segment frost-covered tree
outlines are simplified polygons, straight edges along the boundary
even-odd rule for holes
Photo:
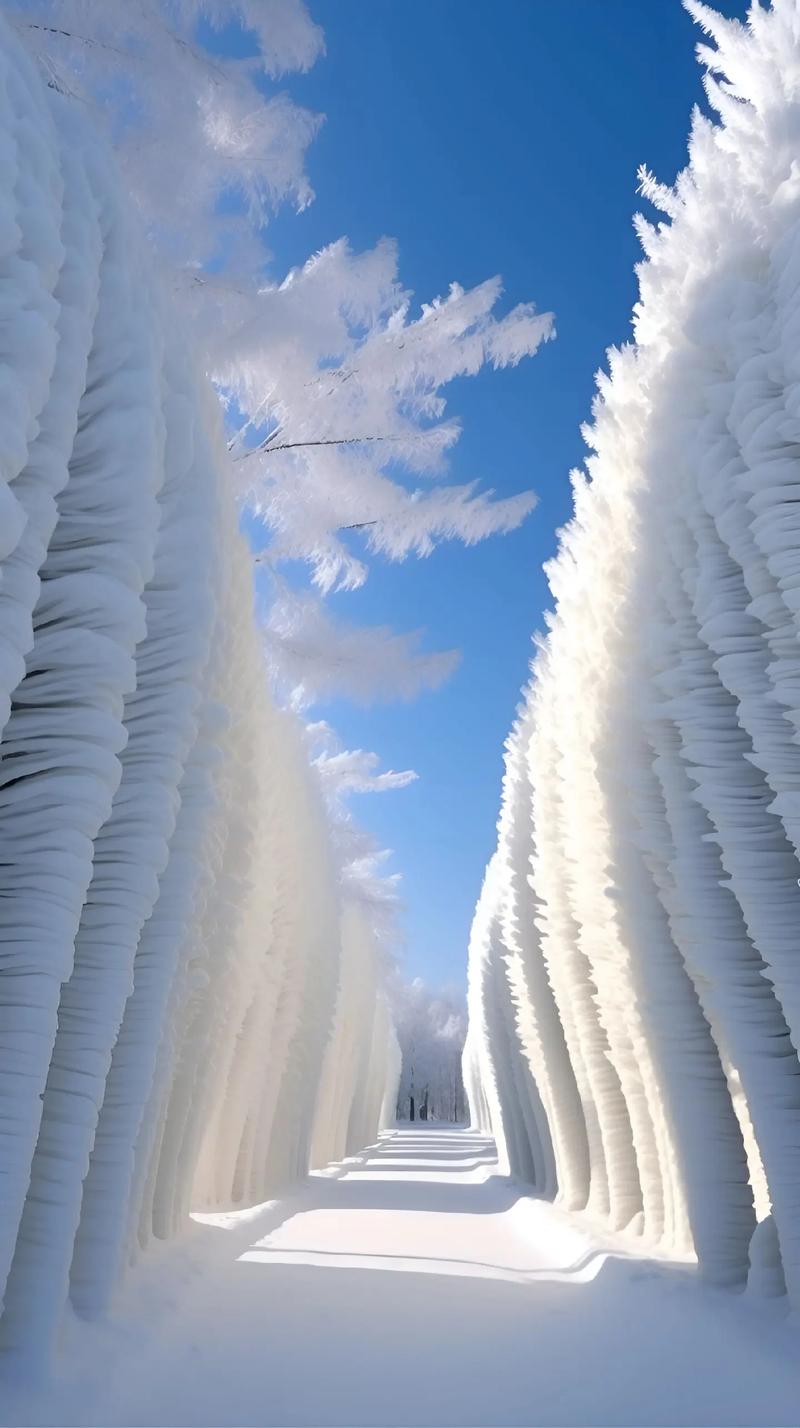
[[[396,977],[391,990],[391,1003],[401,1056],[401,1069],[397,1100],[397,1116],[398,1120],[463,1122],[467,1117],[461,1067],[466,1029],[466,1011],[461,994],[448,988],[433,990],[419,977],[407,983]]]
[[[315,61],[322,37],[299,0],[6,0],[0,25],[0,258],[3,448],[0,499],[0,1332],[3,1347],[46,1356],[68,1300],[83,1315],[103,1311],[124,1268],[153,1240],[179,1232],[192,1204],[240,1206],[262,1200],[316,1165],[370,1142],[394,1111],[401,1060],[389,1002],[385,929],[394,886],[346,808],[346,793],[402,786],[414,773],[381,771],[374,754],[343,750],[330,730],[296,715],[330,690],[408,695],[445,677],[453,657],[419,654],[414,638],[336,625],[321,602],[327,590],[363,581],[368,551],[395,559],[429,552],[440,538],[475,540],[522,520],[532,497],[495,501],[485,492],[436,483],[458,427],[445,416],[443,388],[455,377],[516,362],[549,336],[552,323],[525,304],[498,318],[496,280],[411,311],[391,243],[359,256],[339,241],[280,281],[269,275],[262,232],[277,204],[311,200],[303,159],[318,122],[276,87],[277,76]],[[254,615],[252,560],[236,524],[243,506],[263,528],[266,618]],[[308,564],[310,585],[292,596],[280,564],[297,556]]]
[[[535,504],[530,491],[496,500],[490,490],[446,482],[447,456],[460,432],[459,420],[446,414],[445,388],[455,378],[517,363],[553,334],[552,317],[524,303],[497,317],[502,285],[497,277],[466,291],[457,284],[415,312],[400,279],[397,246],[388,239],[359,254],[340,238],[281,278],[270,274],[264,236],[275,207],[287,201],[303,208],[314,196],[305,172],[306,153],[320,122],[277,87],[281,76],[313,65],[323,48],[322,35],[299,0],[103,0],[4,0],[16,27],[38,54],[50,85],[78,99],[106,128],[202,365],[220,392],[229,414],[232,483],[263,532],[259,560],[273,576],[285,558],[305,561],[318,592],[361,585],[371,555],[394,560],[429,554],[441,540],[476,541],[517,527]],[[280,581],[268,590],[268,648],[280,678],[294,673],[301,688],[324,682],[317,641],[323,626],[327,664],[340,653],[349,668],[354,632],[334,621],[309,591],[294,592]],[[429,657],[430,681],[444,677],[447,658]],[[401,636],[393,645],[393,664],[404,656]],[[361,670],[370,669],[366,635]],[[372,649],[377,652],[384,632],[376,630]],[[373,689],[386,672],[375,670]]]
[[[574,515],[548,572],[555,603],[508,746],[499,839],[472,930],[466,1075],[475,1121],[495,1128],[509,1165],[566,1205],[678,1253],[696,1253],[702,1272],[716,1282],[776,1286],[782,1274],[793,1301],[800,1299],[800,1162],[798,1154],[800,1012],[797,941],[800,906],[800,713],[797,684],[800,454],[797,347],[800,234],[800,6],[795,0],[753,5],[746,24],[724,20],[703,4],[686,3],[709,39],[699,49],[712,116],[694,113],[687,166],[671,189],[640,172],[641,193],[662,213],[657,223],[636,219],[644,250],[632,344],[612,354],[595,401],[586,471],[574,475]]]
[[[4,1347],[46,1356],[68,1298],[82,1314],[105,1307],[124,1265],[150,1240],[179,1230],[192,1203],[251,1204],[309,1169],[324,1078],[337,1087],[337,1113],[349,1126],[327,1143],[329,1151],[373,1137],[393,1106],[399,1068],[374,920],[361,914],[355,979],[342,862],[305,730],[293,714],[277,710],[268,692],[245,543],[238,533],[219,409],[137,226],[111,154],[87,111],[59,84],[48,87],[5,20],[0,20],[0,131],[3,146],[2,339],[4,459],[0,489],[0,840],[2,847],[0,943],[0,1338]],[[354,1078],[342,1024],[364,1049]]]

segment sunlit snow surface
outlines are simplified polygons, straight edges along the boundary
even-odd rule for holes
[[[0,20],[0,1067],[0,1340],[7,1356],[47,1357],[69,1297],[83,1315],[104,1310],[123,1267],[155,1238],[166,1239],[187,1222],[190,1205],[246,1205],[373,1138],[396,1089],[398,1057],[368,921],[356,904],[343,906],[324,802],[294,720],[271,705],[253,613],[250,565],[229,494],[217,403],[193,366],[106,154],[81,106],[50,87]]]
[[[663,213],[655,225],[639,220],[644,253],[631,345],[612,353],[595,402],[586,471],[574,477],[575,513],[548,573],[555,603],[508,747],[498,848],[487,875],[472,934],[467,1078],[477,1124],[493,1128],[511,1169],[564,1206],[675,1254],[696,1253],[702,1274],[715,1284],[750,1285],[800,1301],[800,740],[800,4],[777,0],[771,10],[755,7],[747,29],[691,2],[688,6],[706,32],[707,93],[716,115],[693,118],[689,163],[672,192],[642,173],[642,193]]]
[[[41,1393],[8,1390],[1,1419],[21,1425],[233,1425],[398,1425],[643,1425],[796,1424],[800,1383],[795,1332],[772,1308],[700,1287],[687,1267],[630,1258],[610,1237],[594,1236],[547,1202],[532,1199],[498,1172],[491,1141],[478,1134],[435,1125],[391,1131],[366,1153],[313,1178],[292,1196],[220,1221],[204,1215],[190,1238],[154,1254],[125,1285],[112,1322],[68,1325],[58,1379]]]

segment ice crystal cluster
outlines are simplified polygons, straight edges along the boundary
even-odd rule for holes
[[[752,8],[745,26],[692,1],[687,6],[708,37],[700,49],[713,116],[693,115],[688,164],[672,189],[641,172],[642,192],[664,215],[657,225],[638,220],[644,252],[632,344],[610,354],[609,373],[599,378],[585,472],[574,477],[574,512],[548,574],[555,603],[508,746],[499,837],[477,910],[470,953],[470,1022],[465,1068],[475,1119],[496,1129],[512,1169],[565,1206],[672,1253],[696,1253],[702,1272],[718,1283],[752,1282],[800,1301],[800,550],[800,3],[786,0]]]
[[[226,458],[216,399],[196,373],[116,178],[114,162],[80,104],[44,80],[9,26],[0,21],[0,1030],[0,1341],[45,1352],[67,1302],[88,1315],[104,1308],[125,1264],[154,1237],[166,1238],[185,1223],[190,1207],[253,1204],[308,1169],[372,1140],[397,1091],[398,1051],[382,989],[380,957],[364,906],[342,892],[325,803],[298,724],[270,701],[254,619],[250,564],[224,476]]]

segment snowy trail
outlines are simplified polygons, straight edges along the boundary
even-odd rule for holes
[[[520,1189],[497,1174],[492,1143],[478,1134],[434,1128],[392,1131],[363,1156],[312,1177],[294,1197],[237,1214],[201,1216],[187,1242],[150,1257],[130,1278],[114,1321],[98,1326],[68,1325],[61,1381],[35,1403],[22,1385],[5,1385],[3,1421],[18,1424],[191,1425],[796,1424],[800,1394],[796,1331],[774,1306],[698,1288],[692,1270],[624,1259],[610,1254],[548,1205],[521,1196]]]

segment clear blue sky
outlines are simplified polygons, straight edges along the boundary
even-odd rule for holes
[[[386,233],[399,239],[401,279],[422,301],[444,292],[452,279],[469,286],[499,271],[504,277],[507,305],[530,299],[556,313],[559,338],[513,372],[485,373],[447,388],[450,412],[463,416],[464,431],[450,473],[460,481],[478,477],[504,494],[534,486],[541,503],[521,531],[468,550],[444,545],[429,560],[396,566],[375,562],[364,590],[336,598],[339,613],[351,620],[427,629],[430,648],[461,648],[462,666],[444,689],[410,704],[360,710],[344,703],[323,710],[349,745],[378,750],[388,767],[417,769],[420,781],[402,792],[356,799],[356,814],[395,854],[394,866],[403,876],[406,971],[434,982],[463,981],[469,924],[486,860],[493,849],[502,771],[502,748],[527,671],[532,633],[549,601],[541,566],[555,549],[555,531],[570,515],[568,472],[584,455],[578,426],[588,416],[594,376],[607,346],[627,338],[639,249],[631,226],[639,162],[670,182],[685,160],[690,107],[703,97],[693,50],[700,33],[675,0],[311,0],[308,6],[326,33],[327,55],[308,76],[290,79],[291,95],[328,117],[307,162],[317,200],[304,214],[279,216],[267,237],[279,272],[343,233],[360,249]],[[744,15],[744,0],[716,0],[725,15]]]

